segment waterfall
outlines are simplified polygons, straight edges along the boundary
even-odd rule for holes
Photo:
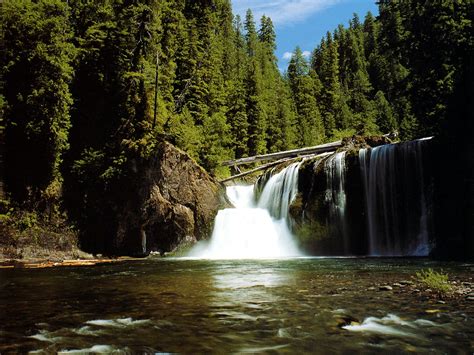
[[[266,184],[260,196],[258,203],[258,207],[263,208],[268,210],[271,216],[278,219],[287,218],[289,206],[295,197],[297,192],[298,176],[298,170],[301,163],[294,163],[289,166],[280,172],[272,176]]]
[[[381,146],[370,149],[363,149],[359,151],[359,159],[365,199],[369,245],[369,254],[374,255],[427,255],[429,251],[429,233],[427,192],[422,162],[422,151],[423,145],[427,138],[415,141]]]
[[[334,234],[342,237],[343,245],[344,255],[350,254],[349,249],[349,239],[345,215],[346,209],[345,174],[345,151],[331,155],[325,162],[324,168],[327,186],[325,196],[325,201],[329,207],[329,215],[332,229]]]
[[[265,185],[258,201],[256,201],[254,185],[242,186],[229,186],[226,191],[229,199],[236,208],[229,208],[219,211],[216,217],[213,233],[209,242],[198,245],[191,250],[188,256],[213,259],[243,259],[292,257],[300,255],[288,226],[288,209],[297,192],[298,162],[289,166],[280,172],[272,176]]]
[[[425,143],[427,139],[387,145],[360,150],[357,156],[345,152],[333,153],[329,157],[311,162],[300,169],[302,162],[294,163],[282,170],[275,168],[266,172],[255,185],[227,187],[227,194],[234,207],[218,211],[211,239],[193,248],[190,256],[219,259],[290,257],[300,255],[291,230],[300,237],[300,243],[317,255],[364,255],[383,256],[428,255],[430,251],[430,200],[431,194],[429,177],[425,170],[423,151],[429,147]],[[297,222],[293,226],[289,211],[290,205],[297,195],[299,183],[303,188],[301,192],[301,203],[295,204],[293,214]],[[310,183],[310,188],[303,186]]]

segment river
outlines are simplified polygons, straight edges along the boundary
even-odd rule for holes
[[[411,279],[415,272],[430,267],[451,274],[451,280],[473,278],[474,264],[442,263],[421,258],[303,258],[260,260],[202,260],[163,258],[148,259],[88,267],[67,267],[43,269],[0,269],[0,353],[37,351],[54,352],[135,352],[223,353],[236,352],[339,353],[362,352],[367,353],[394,352],[471,353],[474,349],[474,303],[463,300],[439,302],[413,290],[413,286],[393,287],[392,291],[380,291],[379,286]]]

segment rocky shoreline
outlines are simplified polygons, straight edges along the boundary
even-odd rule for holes
[[[137,260],[143,260],[129,257],[109,258],[102,258],[92,257],[85,259],[70,259],[58,260],[36,259],[20,260],[16,259],[12,259],[0,260],[0,269],[10,269],[14,268],[21,269],[37,269],[42,268],[61,267],[70,266],[74,267],[83,266],[91,266],[103,264],[109,264],[122,262],[126,261]]]

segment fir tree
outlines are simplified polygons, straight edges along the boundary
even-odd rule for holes
[[[68,135],[70,127],[70,118],[69,111],[72,101],[69,86],[73,73],[71,63],[75,53],[74,47],[71,43],[72,34],[69,25],[69,13],[67,4],[59,0],[29,1],[11,1],[2,3],[1,28],[5,51],[2,56],[3,91],[6,102],[5,115],[5,143],[6,155],[5,160],[6,188],[14,200],[22,203],[39,201],[51,184],[58,184],[61,180],[59,169],[63,154],[69,148]]]
[[[266,141],[267,115],[264,108],[262,96],[263,87],[262,86],[262,76],[261,67],[259,59],[259,43],[254,21],[252,12],[248,10],[246,16],[245,24],[247,52],[249,57],[245,81],[246,95],[246,109],[248,121],[248,146],[250,155],[262,154],[266,152]]]
[[[398,130],[398,125],[389,102],[386,100],[385,96],[382,91],[378,91],[375,96],[374,103],[376,115],[376,122],[382,133],[389,133],[394,132]]]
[[[324,138],[324,129],[322,123],[320,114],[314,93],[315,89],[313,79],[309,74],[309,65],[304,57],[300,47],[297,47],[293,54],[288,67],[288,77],[297,114],[297,130],[297,140],[300,146],[310,146],[322,142]]]

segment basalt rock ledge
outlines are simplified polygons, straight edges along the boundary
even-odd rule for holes
[[[80,234],[81,246],[85,251],[119,255],[145,256],[154,251],[162,253],[173,251],[182,244],[191,244],[198,240],[207,238],[211,235],[214,219],[218,210],[227,206],[224,187],[184,152],[164,140],[156,146],[155,152],[151,157],[130,159],[128,163],[128,175],[116,188],[115,196],[121,196],[108,211],[101,212],[105,220],[92,224]],[[103,239],[102,243],[97,243],[97,239]]]

